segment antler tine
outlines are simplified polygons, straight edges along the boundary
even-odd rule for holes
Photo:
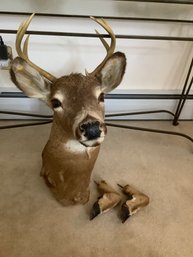
[[[16,49],[19,56],[23,59],[31,66],[34,68],[42,75],[50,81],[53,82],[55,82],[56,78],[52,75],[41,68],[29,60],[28,55],[28,53],[27,48],[28,50],[29,34],[27,37],[24,43],[23,51],[21,48],[21,44],[24,36],[27,30],[29,25],[35,14],[34,12],[26,21],[21,24],[18,30],[16,37]]]
[[[23,53],[29,60],[28,53],[28,49],[29,39],[30,35],[27,35],[27,36],[24,42],[23,49]]]
[[[16,39],[16,49],[19,56],[26,60],[27,58],[28,60],[27,56],[26,56],[24,51],[22,51],[21,46],[22,41],[26,31],[29,25],[35,14],[34,13],[24,22],[22,22],[17,32]],[[27,47],[27,42],[24,43],[25,47],[26,49]],[[27,49],[24,50],[27,51]]]
[[[100,37],[99,38],[104,46],[107,52],[109,49],[109,45],[108,44],[97,30],[95,30],[96,34]]]
[[[107,52],[107,53],[104,59],[97,67],[93,72],[92,72],[88,74],[93,75],[97,73],[102,68],[106,61],[114,52],[116,44],[116,39],[113,31],[109,25],[105,20],[101,18],[102,19],[96,19],[96,18],[91,16],[90,18],[95,21],[100,25],[107,31],[111,38],[111,42],[110,47],[106,41],[100,34],[97,30],[95,30],[97,34],[98,36],[99,34],[99,38],[104,46]]]

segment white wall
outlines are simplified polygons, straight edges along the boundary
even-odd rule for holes
[[[117,50],[124,52],[127,57],[127,69],[124,79],[116,92],[121,93],[177,93],[181,91],[193,53],[193,42],[143,40],[117,39]],[[138,17],[170,18],[177,19],[193,19],[193,5],[158,4],[152,3],[138,3],[123,1],[79,1],[55,0],[39,1],[21,0],[15,1],[7,0],[3,2],[0,0],[0,11],[34,12],[43,13],[70,14],[109,16]],[[61,76],[73,72],[84,72],[85,70],[92,71],[105,55],[104,49],[100,42],[97,38],[88,38],[45,36],[32,35],[30,39],[29,54],[32,61],[57,76]],[[108,20],[116,35],[117,34],[136,35],[147,35],[170,36],[193,37],[193,28],[192,23],[147,22],[122,20]],[[71,32],[84,32],[93,33],[96,27],[101,33],[105,33],[98,25],[89,19],[56,17],[36,16],[28,29],[33,30]],[[134,100],[122,101],[110,100],[106,101],[106,112],[119,111],[139,111],[157,109],[167,109],[175,112],[177,100]],[[48,109],[40,102],[30,99],[14,99],[0,98],[0,109],[20,111],[30,111],[40,113],[47,113]],[[26,15],[9,15],[0,13],[0,29],[17,29],[22,21],[26,19]],[[17,89],[10,80],[8,71],[4,71],[0,70],[0,91],[17,91]],[[193,119],[193,101],[189,100],[186,104],[181,117],[185,119]],[[15,35],[2,34],[6,44],[12,46],[15,57],[16,55],[14,45],[15,39]],[[167,119],[169,115],[143,116],[140,118],[162,118]],[[4,114],[0,118],[5,118]]]
[[[117,50],[125,52],[127,59],[127,70],[123,81],[119,89],[136,91],[157,90],[162,92],[170,90],[180,90],[186,75],[188,66],[193,55],[193,42],[164,41],[117,39]],[[39,36],[33,35],[30,40],[29,54],[32,60],[40,66],[59,77],[59,76],[73,72],[81,72],[93,70],[103,57],[105,52],[100,42],[97,38],[79,38],[67,37]],[[58,4],[52,5],[47,2],[46,7],[42,5],[41,1],[31,1],[17,1],[17,6],[13,1],[11,7],[8,0],[1,7],[2,10],[8,10],[8,5],[11,10],[27,10],[43,12],[50,12],[50,8],[55,8],[55,12],[61,13],[63,8],[67,13],[82,14],[87,14],[125,16],[138,16],[185,19],[193,17],[193,7],[184,5],[173,5],[136,3],[120,1],[61,1],[54,1]],[[137,35],[186,36],[193,37],[193,28],[192,24],[177,24],[162,22],[157,23],[149,22],[138,22],[122,20],[108,20],[116,34]],[[32,22],[29,29],[33,30],[73,32],[86,32],[93,33],[95,28],[99,29],[102,33],[104,32],[99,26],[89,19],[54,17],[42,17],[36,16]],[[0,28],[7,29],[17,29],[19,25],[26,17],[25,15],[13,15],[0,14]],[[14,85],[10,82],[8,71],[0,71],[0,87],[15,91]],[[6,44],[14,47],[15,35],[4,34],[3,36]],[[14,57],[16,55],[14,50]]]

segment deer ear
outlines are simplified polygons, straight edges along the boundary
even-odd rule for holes
[[[105,93],[107,93],[111,91],[119,85],[122,79],[125,72],[126,64],[126,58],[124,54],[120,52],[116,52],[108,59],[103,67],[97,75],[96,73],[97,79],[98,77],[102,84],[102,91]]]
[[[40,75],[38,71],[37,71],[29,65],[28,65],[26,61],[19,57],[16,57],[12,62],[10,72],[11,78],[14,84],[28,96],[40,99],[46,102],[48,98],[50,91],[50,84]]]

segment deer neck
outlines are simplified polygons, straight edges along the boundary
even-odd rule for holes
[[[69,131],[66,131],[56,119],[54,119],[52,124],[51,131],[49,139],[50,141],[54,142],[54,141],[58,143],[64,144],[73,137],[67,132]]]

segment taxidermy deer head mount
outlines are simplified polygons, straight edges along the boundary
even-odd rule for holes
[[[118,52],[114,53],[116,41],[114,33],[106,21],[102,19],[91,18],[103,27],[109,33],[111,40],[110,45],[104,40],[100,34],[96,31],[107,52],[105,58],[97,67],[94,71],[85,75],[81,74],[71,74],[57,78],[31,62],[28,56],[28,50],[29,34],[27,37],[22,48],[21,44],[26,31],[34,15],[33,13],[28,20],[22,23],[17,33],[16,40],[16,49],[19,57],[17,57],[13,60],[10,72],[12,80],[18,88],[24,92],[27,96],[36,98],[45,102],[54,112],[53,119],[53,123],[49,140],[42,153],[43,163],[41,174],[44,178],[46,183],[50,188],[56,199],[64,205],[87,202],[89,197],[89,184],[91,173],[98,155],[100,143],[103,141],[107,130],[104,121],[104,94],[109,92],[119,85],[125,72],[126,62],[125,54]]]

